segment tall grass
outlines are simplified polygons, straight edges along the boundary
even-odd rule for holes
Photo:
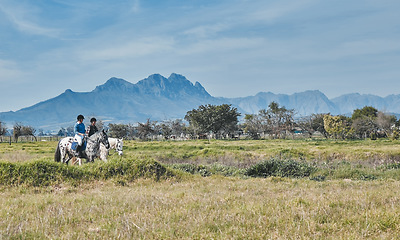
[[[81,166],[71,166],[54,162],[53,158],[56,142],[20,143],[11,145],[0,142],[0,239],[400,239],[400,167],[398,141],[381,140],[369,141],[274,140],[270,141],[255,141],[223,141],[147,142],[124,141],[124,156],[110,155],[108,164],[99,161]]]
[[[275,177],[246,179],[219,177],[211,177],[205,178],[196,177],[182,181],[156,181],[145,179],[139,179],[128,185],[123,186],[101,181],[77,187],[69,186],[61,186],[41,188],[3,188],[0,192],[0,238],[11,239],[188,239],[398,239],[400,235],[400,187],[398,181],[341,181],[319,182],[306,180]]]

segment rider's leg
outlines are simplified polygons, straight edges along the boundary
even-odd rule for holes
[[[75,138],[75,140],[78,144],[78,146],[77,146],[75,151],[77,156],[78,155],[79,155],[81,149],[82,143],[82,138],[81,136],[76,134],[74,140]]]

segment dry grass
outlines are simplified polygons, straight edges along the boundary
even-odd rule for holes
[[[139,180],[127,186],[120,186],[111,182],[98,182],[76,188],[69,186],[45,188],[10,188],[2,189],[0,195],[0,235],[4,238],[120,239],[398,239],[400,235],[400,187],[398,181],[376,181],[372,182],[358,181],[334,181],[321,183],[313,181],[276,178],[246,180],[233,178],[212,177],[210,178],[195,178],[179,182],[172,181],[154,182],[150,180]]]
[[[30,161],[34,159],[38,159],[39,156],[34,154],[31,154],[27,153],[24,151],[19,150],[19,151],[4,153],[5,154],[0,154],[0,160],[11,162],[20,162],[18,163]]]
[[[67,183],[48,187],[28,187],[24,186],[12,187],[0,186],[0,239],[400,239],[400,182],[392,179],[367,181],[333,180],[318,182],[305,179],[295,179],[271,177],[263,179],[259,178],[240,179],[217,176],[203,178],[186,174],[184,178],[156,181],[149,179],[138,179],[133,182],[113,180],[92,182],[74,186]],[[223,162],[227,165],[241,166],[277,155],[288,155],[313,161],[338,161],[346,159],[355,162],[361,161],[373,164],[384,162],[397,161],[400,151],[397,141],[346,141],[277,141],[246,141],[146,142],[125,141],[124,158],[138,158],[150,156],[168,163],[191,161],[202,163]],[[0,161],[20,162],[53,158],[56,142],[39,143],[0,144]],[[114,154],[110,159],[120,158]]]

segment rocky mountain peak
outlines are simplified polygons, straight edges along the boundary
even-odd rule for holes
[[[185,82],[189,81],[189,82],[191,81],[187,80],[187,78],[182,75],[174,73],[172,73],[168,78],[169,81],[172,82]]]
[[[131,90],[134,86],[135,85],[125,80],[120,78],[113,77],[108,80],[102,85],[96,87],[93,91],[93,92],[106,91],[124,91]]]

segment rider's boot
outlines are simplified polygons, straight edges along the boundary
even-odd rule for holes
[[[78,157],[80,156],[80,152],[81,146],[78,145],[76,148],[75,152],[75,156]]]

